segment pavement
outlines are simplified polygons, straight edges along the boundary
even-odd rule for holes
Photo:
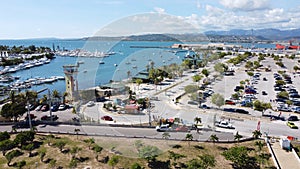
[[[280,143],[277,141],[273,143],[272,144],[271,146],[277,159],[279,163],[279,166],[283,169],[300,169],[300,164],[299,160],[292,151],[287,151],[281,148]]]

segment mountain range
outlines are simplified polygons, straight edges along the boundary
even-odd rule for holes
[[[208,36],[212,35],[229,36],[248,36],[257,37],[258,39],[265,40],[285,40],[296,39],[300,39],[300,29],[296,29],[286,30],[275,29],[270,28],[268,29],[247,30],[239,29],[234,29],[227,31],[208,31],[204,33]]]

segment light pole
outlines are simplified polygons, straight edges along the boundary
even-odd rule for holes
[[[148,97],[148,110],[149,122],[149,126],[151,126],[151,109],[150,111],[151,106],[150,97]]]
[[[51,102],[52,102],[50,90],[51,89],[47,88],[48,90],[49,104],[50,115],[50,119],[51,123],[53,120],[51,106]]]
[[[29,124],[30,130],[32,130],[32,126],[30,112],[30,108],[28,98],[27,99],[27,115]]]

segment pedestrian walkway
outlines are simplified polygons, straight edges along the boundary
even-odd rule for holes
[[[278,161],[281,168],[284,169],[300,169],[300,163],[297,158],[292,151],[287,151],[281,148],[280,143],[276,141],[275,143],[272,143],[272,148]]]

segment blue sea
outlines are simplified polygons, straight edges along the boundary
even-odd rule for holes
[[[146,69],[146,65],[150,65],[150,62],[154,62],[154,66],[157,67],[164,65],[168,65],[172,63],[181,63],[182,59],[186,55],[186,51],[177,51],[169,47],[175,43],[182,43],[180,42],[163,42],[141,41],[99,41],[77,40],[37,39],[35,40],[0,40],[0,45],[17,46],[28,46],[32,45],[39,46],[43,46],[58,49],[65,49],[69,50],[78,49],[83,49],[92,52],[114,52],[115,54],[104,58],[82,57],[56,56],[49,64],[29,69],[22,70],[12,74],[14,76],[20,76],[22,81],[29,78],[40,77],[64,76],[63,69],[63,65],[75,64],[79,61],[84,63],[79,65],[79,72],[77,77],[79,89],[85,89],[109,83],[110,80],[119,81],[128,78],[128,71],[130,78],[139,72]],[[62,80],[49,84],[45,84],[38,86],[33,86],[30,90],[39,90],[44,88],[55,89],[61,92],[61,93],[65,91],[65,82]],[[270,44],[256,44],[256,47],[263,48],[274,48],[274,45]],[[249,48],[252,44],[239,44]],[[98,64],[102,60],[106,64]]]

